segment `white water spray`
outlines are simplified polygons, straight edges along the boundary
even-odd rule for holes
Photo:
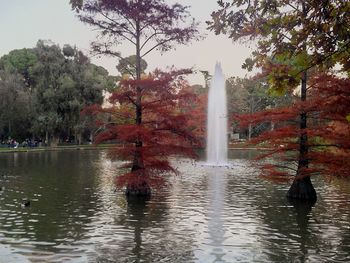
[[[227,133],[227,109],[226,94],[225,81],[221,66],[218,62],[215,67],[215,72],[213,77],[209,88],[208,101],[207,135],[207,163],[211,165],[220,166],[227,164],[227,150],[228,146]]]

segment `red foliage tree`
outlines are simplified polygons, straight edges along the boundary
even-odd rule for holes
[[[150,194],[151,188],[159,185],[163,181],[161,176],[168,172],[177,173],[176,169],[170,164],[169,156],[178,155],[192,158],[196,156],[193,150],[193,145],[199,143],[188,125],[191,116],[180,109],[193,105],[197,97],[189,91],[187,82],[183,79],[183,75],[191,72],[188,70],[175,71],[167,72],[156,71],[140,80],[136,79],[122,80],[119,89],[113,93],[109,100],[113,107],[103,108],[96,106],[84,110],[100,115],[107,112],[110,116],[107,123],[105,118],[100,118],[103,129],[96,137],[95,144],[110,140],[117,140],[122,143],[124,147],[117,146],[111,151],[112,155],[120,159],[129,161],[121,168],[131,168],[130,172],[117,177],[117,186],[121,187],[126,186],[126,193],[134,195],[145,195]],[[129,108],[135,108],[139,89],[141,90],[143,119],[141,124],[136,122],[130,123],[130,119],[136,118],[135,111]],[[142,166],[135,169],[135,156],[142,159]],[[142,147],[137,146],[138,141],[142,141]]]
[[[126,43],[135,48],[135,70],[136,80],[128,85],[124,84],[124,89],[125,93],[122,97],[114,96],[116,100],[121,99],[121,103],[129,100],[133,106],[135,111],[135,124],[139,126],[136,130],[142,131],[144,122],[143,117],[145,108],[143,98],[144,88],[136,85],[146,85],[146,81],[141,81],[142,67],[142,59],[147,55],[155,50],[163,52],[173,49],[175,44],[186,44],[194,39],[198,39],[198,24],[193,20],[189,19],[190,15],[188,11],[188,7],[177,3],[170,5],[163,0],[70,0],[71,5],[76,10],[81,21],[90,25],[99,31],[99,41],[92,43],[93,51],[98,54],[108,55],[122,59],[121,54],[115,49],[121,42]],[[140,136],[133,142],[135,146],[132,171],[141,170],[140,174],[144,174],[146,153],[144,151],[143,142],[144,138]]]
[[[275,129],[264,133],[250,141],[255,144],[263,143],[268,145],[272,149],[258,158],[276,157],[281,161],[277,164],[273,162],[263,165],[263,176],[275,180],[282,180],[294,178],[293,184],[290,191],[293,191],[293,185],[298,183],[301,184],[305,180],[310,180],[311,175],[319,174],[327,176],[350,176],[350,127],[348,119],[350,111],[349,107],[350,103],[350,80],[347,78],[341,78],[329,75],[320,75],[311,79],[310,86],[310,99],[307,101],[298,101],[288,107],[267,110],[250,115],[239,116],[242,125],[246,126],[250,123],[272,122],[276,124]],[[308,165],[301,168],[295,160],[299,160],[301,132],[307,132],[308,138],[306,146],[308,150],[303,158],[307,161]],[[301,113],[307,114],[309,120],[308,127],[303,131],[300,130],[300,119]],[[305,187],[300,187],[300,191],[295,194],[308,199],[308,190],[302,191]],[[295,172],[296,177],[290,175]]]
[[[309,76],[311,69],[322,70],[333,68],[337,64],[342,65],[344,71],[348,71],[349,67],[350,34],[349,27],[349,4],[345,1],[324,1],[304,0],[287,0],[281,1],[269,0],[265,1],[233,0],[228,1],[218,0],[219,10],[212,13],[212,20],[209,24],[210,28],[217,34],[224,33],[234,40],[256,40],[256,49],[243,66],[250,70],[256,66],[266,71],[271,91],[281,94],[294,87],[300,82],[301,86],[300,99],[304,105],[308,98],[307,85],[309,85]],[[299,124],[299,137],[298,174],[309,167],[308,150],[308,121],[306,112],[300,109]],[[300,199],[317,199],[316,193],[309,177],[296,178],[288,192],[288,197]]]
[[[182,110],[186,112],[186,114],[190,116],[190,118],[188,122],[188,126],[191,130],[198,141],[198,145],[195,145],[199,148],[201,148],[205,145],[206,137],[206,131],[207,109],[207,93],[203,93],[205,94],[200,94],[196,95],[196,99],[194,103],[190,105],[185,105],[181,106]]]

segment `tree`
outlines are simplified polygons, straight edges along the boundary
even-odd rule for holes
[[[31,121],[33,118],[33,88],[35,84],[32,72],[33,67],[37,61],[37,57],[33,50],[24,48],[25,49],[20,49],[14,50],[5,55],[0,58],[1,91],[1,100],[0,113],[2,121],[1,134],[2,139],[10,137],[14,138],[17,140],[23,140],[30,135]]]
[[[226,80],[228,107],[228,112],[234,121],[233,125],[237,126],[236,117],[241,114],[251,114],[270,108],[280,107],[291,102],[293,96],[288,92],[282,96],[270,96],[268,86],[266,79],[256,78],[243,78],[231,77]],[[254,127],[251,123],[248,127],[248,140],[269,128],[274,129],[274,123],[262,123]]]
[[[40,138],[46,133],[46,142],[54,138],[54,143],[67,139],[74,138],[76,142],[81,142],[83,135],[87,138],[92,134],[94,122],[90,117],[80,116],[80,111],[85,107],[92,104],[102,104],[103,99],[102,92],[115,86],[115,78],[109,76],[107,70],[92,64],[84,54],[75,47],[66,45],[62,48],[49,41],[39,41],[35,48],[14,50],[0,58],[0,92],[1,96],[0,115],[0,135],[3,139],[9,136],[17,140]]]
[[[8,72],[21,74],[23,76],[25,85],[30,89],[33,87],[34,81],[31,75],[32,73],[32,68],[37,61],[36,53],[31,49],[24,48],[22,49],[14,50],[3,56],[0,60],[0,69],[6,70]]]
[[[310,84],[311,84],[310,97],[308,101],[296,101],[292,106],[284,107],[262,111],[255,114],[241,116],[241,122],[244,126],[251,122],[256,123],[271,121],[279,123],[278,127],[272,131],[268,131],[254,139],[254,143],[267,143],[275,149],[261,156],[260,158],[273,156],[282,160],[280,164],[270,163],[263,165],[263,175],[267,178],[275,180],[281,180],[290,179],[290,172],[296,172],[298,168],[298,163],[294,161],[299,149],[298,137],[300,132],[298,124],[299,124],[300,112],[306,112],[309,117],[309,125],[307,129],[308,137],[308,144],[310,165],[296,176],[310,178],[311,175],[318,174],[326,176],[338,176],[349,177],[350,149],[350,135],[349,122],[345,116],[349,113],[350,95],[349,89],[350,81],[348,78],[340,78],[335,76],[322,74],[311,79]],[[299,192],[297,196],[308,194],[308,192]]]
[[[34,131],[39,134],[43,132],[45,133],[45,140],[47,144],[51,144],[51,137],[53,138],[52,142],[55,146],[59,140],[60,132],[63,128],[64,122],[63,117],[65,111],[60,105],[60,101],[57,95],[60,91],[62,86],[68,92],[69,88],[73,90],[74,86],[72,81],[65,71],[66,61],[64,56],[59,46],[47,41],[39,40],[34,50],[38,59],[38,61],[33,68],[33,74],[36,80],[35,93],[35,108],[37,116],[36,121],[34,124]],[[69,92],[65,95],[69,97]]]
[[[82,133],[87,127],[92,125],[89,118],[80,116],[81,109],[89,105],[103,103],[102,91],[106,89],[114,84],[114,80],[109,77],[107,72],[104,68],[93,65],[83,53],[75,48],[65,45],[63,50],[58,46],[48,42],[39,41],[35,49],[38,59],[38,61],[33,68],[33,74],[36,80],[35,91],[36,92],[35,99],[36,110],[38,118],[33,127],[38,133],[45,132],[46,141],[49,142],[49,138],[53,136],[53,144],[57,144],[60,138],[68,139],[74,134],[75,141],[80,143],[82,140]]]
[[[81,21],[94,27],[100,31],[100,41],[92,43],[93,52],[113,56],[122,59],[121,54],[114,49],[120,42],[125,42],[131,45],[135,48],[135,61],[136,83],[141,80],[142,66],[142,58],[155,50],[163,52],[170,50],[177,44],[186,44],[192,40],[198,38],[197,23],[193,20],[187,23],[189,16],[188,7],[179,4],[169,5],[162,0],[124,0],[120,1],[100,0],[87,1],[81,0],[71,0],[72,7],[78,11],[78,15]],[[129,85],[129,93],[136,93],[132,103],[135,110],[135,124],[141,128],[143,124],[143,90],[141,86]],[[139,170],[138,175],[142,176],[144,170],[146,176],[147,172],[145,169],[143,150],[143,137],[137,136],[133,142],[135,145],[133,164],[131,170],[135,173]]]
[[[25,86],[21,75],[15,72],[10,72],[7,70],[0,70],[0,141],[10,138],[14,138],[17,140],[24,140],[28,135],[30,127],[30,119],[32,116],[29,105],[29,97],[30,95],[28,90]]]
[[[133,55],[125,58],[121,58],[116,68],[122,75],[123,76],[128,75],[133,76],[131,77],[135,79],[137,77],[136,68],[136,64],[137,64],[135,55]],[[147,62],[143,59],[141,59],[141,73],[144,73],[147,67]]]
[[[194,157],[193,145],[198,142],[192,132],[187,127],[191,116],[180,110],[193,103],[196,97],[189,90],[187,82],[183,80],[182,76],[190,72],[187,70],[167,72],[156,71],[141,80],[131,79],[121,81],[120,86],[110,97],[110,102],[114,105],[108,109],[96,106],[85,108],[85,113],[104,114],[112,115],[110,120],[100,119],[103,129],[97,136],[95,142],[99,143],[104,141],[115,140],[123,144],[112,151],[112,156],[128,161],[121,168],[131,168],[131,171],[119,176],[116,184],[120,187],[126,186],[126,195],[149,195],[152,188],[159,186],[163,181],[162,175],[170,172],[177,173],[177,171],[171,164],[168,157],[174,155],[179,155],[187,157]],[[125,110],[125,105],[134,105],[138,96],[136,87],[140,87],[142,91],[143,103],[142,102],[143,120],[141,124],[128,122],[132,118],[136,118],[136,113]],[[135,161],[135,151],[142,160],[142,168],[134,169]],[[142,147],[138,147],[135,143],[138,139],[142,141]]]
[[[305,1],[297,0],[277,1],[273,0],[259,1],[253,1],[246,0],[242,1],[234,0],[230,3],[222,0],[218,1],[220,9],[212,14],[213,19],[209,24],[210,28],[217,33],[226,33],[235,40],[242,39],[257,40],[257,49],[253,54],[253,58],[246,60],[244,67],[251,69],[254,65],[263,68],[263,74],[268,76],[271,91],[281,95],[287,89],[294,88],[301,80],[301,101],[307,102],[307,73],[309,69],[316,66],[325,69],[333,67],[336,63],[340,63],[344,69],[348,71],[348,53],[350,49],[350,39],[349,18],[350,4],[346,1],[323,1],[320,5],[319,1],[309,0]],[[309,156],[307,126],[307,113],[300,110],[299,123],[299,148],[297,175],[287,195],[294,198],[307,199],[316,199],[316,193],[312,185],[310,177],[302,175],[303,171],[307,170],[310,160]],[[308,192],[308,194],[297,195],[302,192]]]
[[[91,64],[88,58],[80,51],[76,48],[72,48],[70,52],[71,58],[67,66],[67,72],[75,85],[71,91],[71,96],[68,100],[67,93],[63,89],[60,96],[64,105],[67,127],[68,137],[74,132],[75,143],[81,143],[84,135],[92,141],[93,133],[96,128],[93,119],[88,116],[82,116],[80,113],[84,107],[95,104],[101,105],[103,102],[103,96],[102,91],[112,90],[115,86],[116,78],[109,75],[108,71],[102,67]],[[63,54],[65,54],[64,47],[63,49]]]

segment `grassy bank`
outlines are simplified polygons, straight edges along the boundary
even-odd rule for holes
[[[272,148],[267,145],[254,145],[250,144],[247,142],[230,142],[228,146],[229,149],[244,150],[272,150],[270,149]]]
[[[110,148],[114,146],[118,146],[118,144],[102,144],[96,145],[93,144],[89,145],[66,145],[50,147],[32,147],[34,148],[26,147],[11,148],[5,147],[0,147],[0,154],[3,153],[27,152],[49,151],[66,150],[87,150],[106,149]],[[229,143],[228,149],[244,150],[270,150],[270,148],[265,146],[256,146],[250,145],[245,142],[240,142],[236,143]]]
[[[106,149],[117,145],[115,144],[102,144],[96,145],[90,144],[92,145],[68,145],[49,147],[34,147],[32,148],[28,147],[8,148],[6,147],[0,148],[0,153],[6,153],[23,152],[27,152],[46,151],[67,150],[87,150],[102,149]]]

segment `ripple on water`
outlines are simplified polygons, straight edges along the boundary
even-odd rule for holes
[[[82,151],[27,154],[25,158],[18,154],[15,166],[10,154],[0,160],[0,174],[4,168],[12,171],[3,182],[5,189],[0,196],[0,259],[5,258],[12,262],[102,262],[288,262],[350,262],[350,183],[344,180],[326,183],[320,178],[316,180],[315,185],[320,198],[314,206],[301,206],[289,203],[284,197],[289,185],[275,185],[258,177],[258,172],[251,160],[240,157],[231,160],[229,167],[210,167],[182,159],[172,160],[181,172],[182,176],[166,178],[170,186],[155,192],[149,201],[129,204],[121,191],[114,192],[114,176],[119,162],[110,162],[103,151]],[[19,202],[25,197],[36,201],[28,208],[21,208]]]

